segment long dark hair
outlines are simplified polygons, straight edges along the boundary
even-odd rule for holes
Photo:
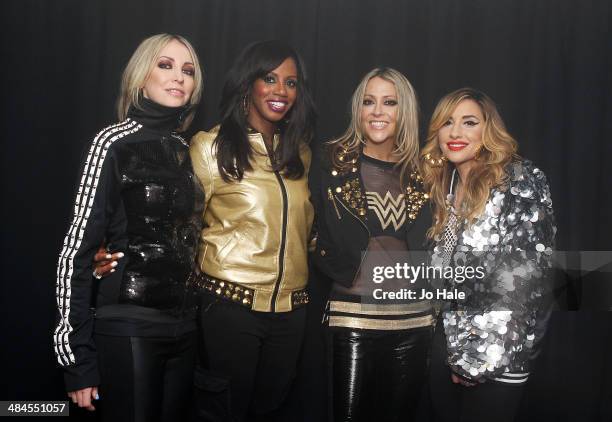
[[[292,108],[278,126],[281,138],[276,151],[273,169],[282,172],[288,178],[297,179],[303,176],[305,170],[300,155],[301,144],[308,144],[313,139],[316,114],[313,101],[307,86],[307,78],[302,60],[292,47],[282,41],[272,40],[252,43],[244,49],[230,68],[224,85],[220,104],[221,118],[220,128],[215,141],[218,169],[224,181],[241,181],[246,170],[252,170],[251,159],[253,152],[248,137],[248,123],[243,104],[245,98],[249,97],[254,82],[276,68],[287,58],[292,58],[295,62],[297,70],[297,96]]]

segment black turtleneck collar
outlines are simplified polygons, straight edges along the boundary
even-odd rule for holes
[[[185,114],[189,107],[188,105],[177,107],[169,107],[161,105],[147,98],[141,97],[139,100],[140,107],[131,106],[128,112],[128,117],[138,122],[147,128],[162,132],[170,132],[174,131],[179,127],[181,116]]]

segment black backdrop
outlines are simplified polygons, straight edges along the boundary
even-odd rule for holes
[[[0,305],[3,373],[1,399],[55,399],[63,397],[61,380],[54,366],[50,335],[54,318],[54,267],[68,218],[81,151],[97,131],[114,120],[114,106],[121,70],[141,39],[156,32],[172,32],[184,35],[195,44],[205,71],[204,99],[194,123],[194,130],[212,127],[217,118],[217,106],[225,72],[238,52],[251,41],[281,37],[294,45],[305,58],[319,112],[319,141],[340,133],[348,121],[348,97],[363,74],[375,66],[392,66],[407,74],[420,96],[423,134],[435,102],[445,93],[467,84],[487,92],[498,104],[510,130],[519,141],[522,154],[536,162],[549,176],[559,230],[558,249],[610,251],[612,243],[610,161],[612,154],[612,37],[610,33],[612,6],[611,1],[534,0],[179,0],[24,1],[2,2],[2,139],[2,281]],[[612,413],[612,322],[608,313],[594,311],[610,309],[609,264],[590,274],[571,273],[565,277],[572,282],[560,294],[559,305],[583,312],[558,312],[553,318],[548,348],[534,376],[524,414],[543,420],[610,420]]]

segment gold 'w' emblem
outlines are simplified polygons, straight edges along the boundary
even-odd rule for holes
[[[406,205],[403,194],[399,194],[395,199],[388,190],[384,197],[381,197],[378,192],[366,192],[368,208],[372,210],[378,218],[384,231],[392,222],[395,232],[404,224],[406,217],[406,213],[405,211]]]

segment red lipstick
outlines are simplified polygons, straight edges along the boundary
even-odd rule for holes
[[[447,147],[452,151],[459,151],[465,148],[468,144],[468,143],[461,141],[452,141],[446,143]]]

